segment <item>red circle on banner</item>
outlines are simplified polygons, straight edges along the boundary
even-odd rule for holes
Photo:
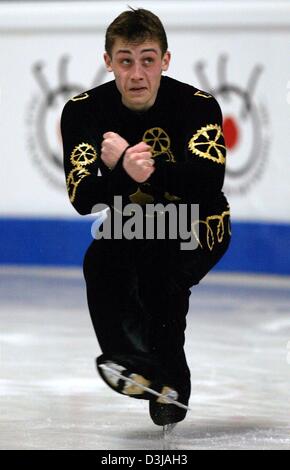
[[[223,129],[225,141],[226,146],[229,150],[234,148],[237,144],[239,140],[239,131],[238,126],[234,118],[228,116],[224,118],[223,123]]]

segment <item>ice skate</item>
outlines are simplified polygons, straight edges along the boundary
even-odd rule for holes
[[[146,399],[151,401],[154,396],[154,402],[155,402],[162,407],[170,405],[173,405],[184,410],[189,410],[189,407],[178,401],[178,392],[169,386],[155,383],[139,374],[129,372],[124,366],[109,361],[101,364],[97,364],[98,369],[102,377],[109,386],[119,393],[136,398]],[[167,425],[172,423],[163,423]]]
[[[179,390],[178,402],[183,406],[176,406],[176,403],[170,402],[168,401],[167,403],[151,398],[149,404],[149,410],[150,416],[155,425],[163,426],[163,431],[164,435],[169,433],[173,430],[177,423],[185,419],[188,410],[190,410],[188,403],[190,395],[190,382],[184,382],[184,384],[180,383],[175,387]]]

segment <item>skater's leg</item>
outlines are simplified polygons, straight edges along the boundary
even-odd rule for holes
[[[223,237],[217,236],[209,247],[206,243],[208,239],[207,227],[200,225],[200,239],[204,243],[195,250],[191,251],[181,251],[178,243],[172,240],[160,242],[156,251],[157,244],[151,246],[148,241],[148,254],[144,259],[139,277],[139,290],[145,309],[151,314],[150,337],[150,348],[156,358],[156,362],[162,363],[162,368],[168,375],[169,381],[180,393],[180,399],[187,405],[190,394],[190,374],[184,352],[184,336],[186,325],[186,315],[188,311],[189,303],[190,287],[199,283],[202,278],[208,273],[224,254],[228,247],[230,239],[230,230],[224,231]],[[171,406],[158,406],[155,401],[150,401],[150,408],[151,416],[156,424],[165,424],[179,421],[185,417],[185,413]]]
[[[190,290],[178,284],[175,279],[175,263],[178,247],[177,241],[166,240],[148,241],[142,259],[138,260],[139,272],[138,276],[139,282],[139,294],[145,310],[150,318],[150,350],[154,360],[160,367],[159,374],[163,381],[179,393],[178,400],[187,406],[190,394],[190,372],[186,360],[184,349],[186,318],[189,306]],[[150,402],[150,414],[155,424],[163,425],[180,421],[185,417],[187,411],[172,405],[162,404],[152,398]]]
[[[147,352],[146,322],[137,298],[137,280],[133,257],[132,244],[126,240],[110,240],[102,239],[93,242],[87,251],[84,261],[84,276],[86,281],[88,305],[91,318],[101,349],[104,354],[135,354],[141,352]]]
[[[176,282],[175,275],[175,260],[177,256],[178,244],[176,240],[158,240],[156,241],[147,241],[147,248],[143,251],[142,258],[138,260],[138,282],[139,295],[144,310],[147,314],[150,321],[149,343],[150,351],[155,357],[160,359],[165,371],[169,356],[172,360],[170,369],[173,371],[175,362],[180,365],[180,361],[183,361],[187,370],[183,348],[185,340],[186,317],[189,306],[189,302],[190,290]]]
[[[138,280],[136,270],[136,253],[135,240],[108,240],[102,239],[93,242],[86,254],[84,262],[84,275],[86,281],[88,304],[93,326],[103,354],[97,360],[97,367],[100,374],[107,384],[120,393],[125,392],[122,383],[116,383],[107,376],[99,367],[103,362],[115,363],[128,373],[138,374],[142,383],[149,383],[147,378],[150,377],[150,383],[156,379],[156,371],[160,369],[151,357],[148,338],[149,330],[148,315],[143,309],[139,299],[138,288]],[[137,393],[135,398],[142,398],[139,393]]]

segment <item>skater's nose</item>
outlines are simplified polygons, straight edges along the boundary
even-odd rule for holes
[[[143,77],[144,77],[142,64],[138,61],[135,61],[132,66],[131,73],[131,79],[134,81],[139,81],[143,79]]]

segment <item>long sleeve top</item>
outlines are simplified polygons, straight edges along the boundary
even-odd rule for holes
[[[68,195],[73,206],[82,215],[90,213],[96,204],[102,203],[112,207],[114,196],[122,196],[124,203],[136,203],[144,208],[148,204],[199,204],[202,219],[216,214],[220,214],[228,209],[228,203],[222,191],[225,172],[226,151],[222,128],[222,114],[219,104],[213,96],[194,87],[166,76],[162,76],[156,100],[152,107],[143,112],[132,111],[124,105],[114,80],[96,87],[73,98],[66,103],[62,113],[61,122],[64,156],[64,165]],[[145,183],[137,183],[127,174],[120,160],[111,171],[100,158],[103,134],[109,131],[116,132],[134,146],[142,140],[152,147],[152,154],[155,164],[155,170]]]

